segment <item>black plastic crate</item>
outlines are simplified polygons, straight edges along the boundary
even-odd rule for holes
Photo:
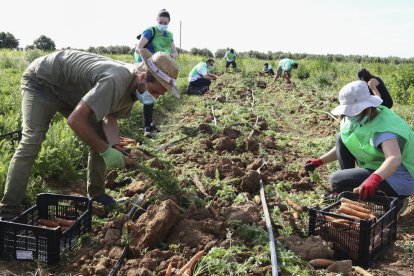
[[[13,147],[20,142],[20,141],[22,137],[22,132],[21,130],[17,130],[9,133],[3,134],[0,135],[0,140],[6,140],[10,142],[10,143]]]
[[[36,204],[11,221],[0,221],[0,258],[30,259],[35,259],[52,264],[56,263],[60,261],[60,254],[64,249],[73,247],[81,235],[91,230],[91,216],[92,200],[86,197],[44,193],[38,195]],[[37,224],[39,219],[44,219],[52,220],[59,218],[76,221],[76,222],[65,231],[61,227],[55,228],[45,228]]]
[[[336,202],[320,210],[313,208],[309,208],[309,235],[318,235],[325,240],[333,243],[336,258],[341,258],[352,259],[354,264],[367,267],[385,252],[388,247],[391,246],[396,239],[397,229],[397,198],[393,197],[375,196],[371,197],[368,201],[358,201],[358,195],[350,192],[342,192],[338,197]],[[340,206],[342,197],[343,197],[369,205],[377,219],[373,220],[354,219],[341,214],[335,213]],[[346,221],[346,223],[339,223],[332,221],[336,219],[341,219]]]

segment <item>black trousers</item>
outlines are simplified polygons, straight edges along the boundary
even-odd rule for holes
[[[144,125],[145,129],[146,129],[151,131],[152,125],[153,112],[154,104],[145,104],[144,103],[143,108]]]
[[[204,78],[200,78],[196,80],[189,83],[191,84],[188,84],[192,87],[197,87],[210,86],[211,82],[212,81]]]
[[[375,170],[360,168],[355,168],[356,160],[355,158],[343,143],[339,133],[336,138],[336,153],[339,164],[341,169],[331,174],[329,180],[332,187],[333,191],[339,193],[345,191],[353,191],[353,189],[361,185]],[[384,180],[379,183],[378,189],[385,193],[388,196],[392,196],[397,197],[398,195],[393,189],[385,180]]]

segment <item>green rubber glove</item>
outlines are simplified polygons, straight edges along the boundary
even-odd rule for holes
[[[103,157],[103,158],[108,168],[124,168],[126,165],[124,159],[124,155],[119,151],[109,146],[107,150],[104,152],[99,154]]]

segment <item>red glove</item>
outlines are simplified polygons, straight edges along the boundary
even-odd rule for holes
[[[306,162],[304,167],[306,171],[314,171],[316,167],[318,167],[322,165],[323,165],[323,161],[320,159],[312,159],[314,160],[310,160]]]
[[[382,181],[382,177],[375,173],[373,173],[361,184],[359,194],[359,198],[363,200],[365,200],[367,199],[375,193],[376,188],[381,181]]]

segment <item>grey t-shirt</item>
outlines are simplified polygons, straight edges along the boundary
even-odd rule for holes
[[[414,179],[402,163],[395,172],[390,176],[386,180],[398,195],[405,196],[409,195],[414,194]],[[401,137],[394,133],[388,132],[383,132],[381,133],[376,133],[372,140],[374,146],[379,147],[381,143],[387,140],[393,139],[397,139],[400,149],[404,147],[405,140]],[[382,150],[381,148],[378,149]]]
[[[133,79],[133,65],[113,60],[109,58],[90,53],[72,50],[65,50],[56,52],[36,60],[29,66],[31,73],[44,84],[49,87],[56,97],[74,109],[81,99],[93,110],[96,122],[101,121],[106,115],[110,115],[116,118],[125,118],[130,116],[134,102],[128,92],[128,87]]]

